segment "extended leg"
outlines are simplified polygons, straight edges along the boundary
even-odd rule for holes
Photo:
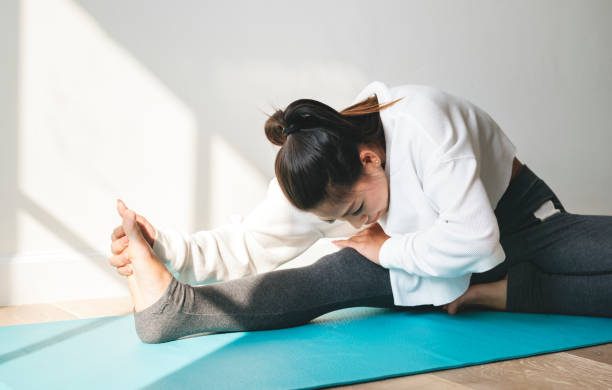
[[[137,333],[143,342],[159,343],[202,332],[262,330],[289,327],[303,324],[325,313],[343,308],[359,306],[384,307],[394,307],[388,270],[371,262],[352,248],[345,248],[323,257],[313,264],[305,267],[278,270],[237,279],[199,286],[190,286],[173,278],[161,298],[145,310],[134,313]]]

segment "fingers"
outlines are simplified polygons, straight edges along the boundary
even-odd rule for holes
[[[332,241],[332,243],[339,247],[343,248],[349,246],[348,244],[348,240],[335,240],[337,241]]]
[[[109,260],[109,262],[112,266],[117,267],[117,272],[123,276],[129,276],[134,273],[131,262],[129,259],[127,251],[123,251],[129,245],[129,239],[124,228],[123,224],[114,229],[111,235],[111,251],[114,255]],[[117,198],[117,211],[120,217],[125,219],[127,208],[124,202]],[[135,216],[131,215],[129,216],[133,218]]]
[[[113,241],[126,235],[122,225],[120,225],[114,229],[111,235],[111,240]]]
[[[129,239],[126,235],[116,240],[112,241],[111,246],[111,252],[116,255],[120,254],[128,245],[129,243]]]
[[[124,214],[127,209],[127,207],[124,202],[119,199],[117,199],[117,209],[119,216],[121,216],[123,219]]]
[[[146,219],[142,216],[138,214],[136,214],[136,222],[143,225],[143,226],[147,224],[147,223]]]
[[[128,256],[127,251],[122,252],[122,253],[112,256],[109,260],[110,265],[114,266],[115,267],[121,267],[131,263],[131,262]]]
[[[108,261],[111,265],[117,268],[117,272],[123,276],[128,276],[132,274],[133,270],[131,262],[127,257],[127,252],[114,256]]]
[[[122,267],[118,267],[117,270],[118,273],[123,276],[129,276],[133,273],[133,269],[131,264],[128,264]]]

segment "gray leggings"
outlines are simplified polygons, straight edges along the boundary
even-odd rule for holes
[[[145,343],[161,343],[204,332],[246,331],[283,328],[300,325],[326,313],[343,308],[362,306],[389,308],[396,310],[420,310],[443,311],[441,307],[427,305],[407,307],[394,305],[388,270],[368,260],[352,248],[345,248],[325,256],[309,266],[273,271],[232,280],[197,286],[184,284],[173,277],[164,294],[152,305],[140,312],[133,312],[138,337]],[[506,253],[506,259],[496,267],[483,273],[472,274],[470,284],[487,283],[503,279],[508,273],[507,311],[612,317],[612,216],[571,214],[567,212],[552,190],[524,164],[500,200],[495,210],[500,230],[500,241]],[[549,199],[558,211],[549,216],[536,211]]]

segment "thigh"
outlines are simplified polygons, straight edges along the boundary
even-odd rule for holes
[[[393,306],[393,298],[389,270],[369,260],[353,248],[347,247],[327,255],[310,265],[309,277],[314,285],[321,289],[318,293],[329,296],[341,301],[349,301],[353,300],[364,301],[370,299],[380,304],[379,306],[389,307]]]
[[[529,261],[545,272],[557,274],[585,275],[607,273],[612,273],[612,216],[600,215],[585,215],[560,212],[540,221],[536,221],[527,228],[515,234],[508,240],[511,263]]]
[[[244,315],[248,313],[256,315],[307,312],[323,313],[345,307],[362,306],[388,307],[394,305],[388,270],[371,262],[352,248],[344,248],[336,252],[324,256],[314,263],[308,266],[276,270],[232,280],[222,281],[208,285],[189,287],[187,291],[174,294],[173,300],[180,304],[183,313],[196,314],[222,312],[226,314],[240,313]]]
[[[495,210],[500,230],[500,242],[506,254],[506,260],[493,269],[482,274],[475,274],[473,279],[477,282],[486,282],[500,279],[507,273],[507,268],[528,260],[544,272],[563,274],[591,274],[612,272],[612,216],[598,215],[585,215],[569,213],[550,186],[525,165],[519,171],[502,197]]]

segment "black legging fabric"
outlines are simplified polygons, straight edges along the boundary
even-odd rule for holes
[[[304,324],[321,315],[338,309],[360,306],[387,308],[398,310],[443,310],[432,305],[409,307],[394,305],[388,269],[373,263],[350,247],[324,256],[309,266],[267,272],[238,279],[197,286],[184,284],[173,277],[164,294],[152,305],[140,312],[134,312],[136,332],[142,341],[148,343],[161,343],[204,332],[246,331],[283,328]],[[524,164],[501,198],[495,210],[500,232],[500,240],[507,258],[496,267],[484,273],[472,274],[470,285],[497,281],[508,275],[506,311],[612,317],[612,216],[596,215],[583,215],[568,213],[552,190]],[[559,212],[541,219],[533,213],[549,199]]]

